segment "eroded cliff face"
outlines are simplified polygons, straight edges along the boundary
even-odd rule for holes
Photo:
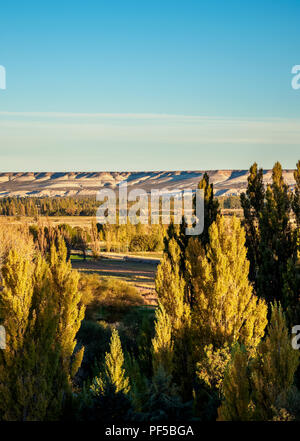
[[[148,192],[152,189],[155,189],[171,191],[177,189],[181,190],[186,189],[195,189],[205,170],[199,171],[178,171],[144,172],[36,172],[0,173],[0,197],[15,196],[82,196],[95,195],[98,190],[104,187],[116,188],[120,182],[127,180],[129,189],[136,188],[141,188]],[[238,195],[246,189],[247,183],[248,170],[211,170],[207,172],[214,187],[216,195]],[[286,182],[292,187],[294,185],[293,170],[284,170],[283,174]],[[264,175],[264,180],[266,184],[271,181],[272,170],[265,170]]]

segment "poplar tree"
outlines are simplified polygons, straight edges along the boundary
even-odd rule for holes
[[[170,321],[174,345],[174,367],[173,376],[174,380],[180,388],[184,396],[190,396],[194,374],[192,359],[193,349],[191,331],[191,318],[190,305],[187,299],[185,287],[186,283],[180,273],[180,249],[178,243],[172,238],[169,243],[169,253],[165,253],[162,261],[157,270],[156,279],[156,290],[158,294],[158,299]]]
[[[146,395],[146,400],[141,413],[137,415],[139,421],[147,421],[160,422],[173,421],[185,423],[192,420],[192,402],[183,403],[181,399],[175,384],[172,380],[172,377],[165,372],[164,368],[160,365],[151,382],[148,393]]]
[[[253,408],[251,401],[251,387],[249,378],[248,355],[243,347],[238,346],[234,348],[232,360],[228,365],[222,387],[224,398],[222,403],[218,410],[218,420],[223,421],[247,421],[252,418]]]
[[[298,259],[289,258],[286,266],[286,270],[283,274],[282,302],[283,306],[285,307],[286,315],[288,322],[292,324],[299,323],[300,317],[300,273],[299,268]]]
[[[261,212],[264,206],[265,192],[263,180],[263,169],[258,167],[255,162],[250,168],[249,175],[247,179],[248,183],[246,193],[242,193],[240,199],[244,214],[244,219],[243,223],[246,233],[246,239],[247,255],[250,262],[250,267],[249,274],[250,280],[256,284],[257,274],[261,259],[260,258],[260,251],[259,247],[260,241],[260,234],[259,225]]]
[[[206,255],[203,249],[198,256],[196,266],[191,280],[195,294],[195,305],[192,316],[195,327],[195,331],[199,337],[200,346],[211,344],[216,348],[222,347],[226,342],[230,345],[240,341],[253,352],[263,335],[267,320],[267,307],[264,301],[259,299],[254,295],[252,287],[248,279],[249,269],[249,262],[246,257],[245,238],[245,232],[237,218],[232,217],[226,226],[226,220],[219,215],[209,230],[209,242]]]
[[[28,382],[28,375],[26,371],[30,365],[30,354],[26,343],[26,333],[30,320],[30,310],[33,292],[32,278],[33,272],[33,266],[31,262],[24,259],[13,249],[9,253],[2,268],[2,281],[3,289],[0,293],[0,309],[2,324],[6,331],[6,349],[0,352],[0,418],[4,420],[26,420],[28,412],[28,403],[26,389],[26,382]]]
[[[99,377],[95,378],[91,387],[92,393],[97,396],[104,395],[109,391],[112,386],[116,394],[121,393],[126,395],[129,391],[129,380],[126,374],[124,366],[124,357],[118,331],[114,328],[112,332],[110,343],[110,352],[106,352],[105,359],[104,368]]]
[[[281,301],[285,308],[289,308],[291,318],[296,319],[294,311],[298,308],[299,300],[299,271],[297,267],[297,250],[299,250],[299,226],[297,231],[293,226],[291,216],[293,208],[296,219],[296,224],[299,210],[299,204],[300,162],[298,162],[294,175],[296,183],[294,196],[290,191],[288,185],[284,182],[281,164],[277,162],[274,166],[272,172],[272,183],[264,190],[262,169],[258,170],[256,163],[251,167],[248,179],[248,187],[246,193],[241,195],[241,201],[244,212],[244,224],[246,231],[246,244],[250,261],[250,278],[254,283],[258,295],[270,301],[276,299]]]
[[[81,364],[84,352],[84,348],[79,349],[75,354],[74,351],[77,343],[76,339],[76,335],[84,318],[85,308],[81,303],[81,294],[78,289],[79,273],[73,270],[71,265],[71,261],[67,259],[67,249],[63,239],[58,238],[58,248],[52,242],[50,253],[49,263],[51,274],[51,288],[55,302],[55,311],[58,316],[57,335],[57,340],[60,345],[62,353],[62,368],[67,376],[69,381],[75,376]]]
[[[181,277],[185,278],[186,262],[186,257],[185,255],[189,237],[185,234],[186,224],[184,216],[182,216],[181,224],[177,225],[172,222],[169,225],[164,238],[164,253],[168,256],[171,261],[173,260],[173,247],[175,246],[170,243],[175,241],[177,245],[178,255],[179,273]]]
[[[291,195],[288,185],[284,182],[281,165],[277,162],[273,167],[272,176],[272,184],[267,187],[265,204],[261,213],[260,222],[260,239],[259,250],[261,258],[260,265],[258,272],[258,279],[257,283],[259,295],[264,297],[269,301],[278,300],[283,302],[283,289],[285,276],[289,259],[296,260],[297,254],[296,238],[292,228],[290,217],[291,211]]]
[[[203,357],[200,362],[197,363],[197,375],[200,381],[202,381],[209,389],[218,393],[219,397],[222,395],[223,385],[224,376],[226,371],[227,366],[231,358],[230,348],[226,343],[222,348],[214,349],[213,344],[211,344],[204,347],[204,353]]]
[[[173,370],[173,353],[174,347],[172,339],[172,330],[171,321],[164,308],[161,304],[156,311],[155,336],[152,340],[152,353],[153,369],[154,375],[160,366],[164,368],[165,372],[169,375],[171,375]]]
[[[207,173],[204,173],[203,177],[200,181],[198,185],[198,189],[203,190],[204,194],[204,229],[203,233],[199,237],[202,244],[205,245],[209,242],[209,229],[212,224],[220,213],[219,202],[214,196],[213,184],[209,182],[209,177]]]
[[[185,303],[185,282],[183,278],[180,274],[180,249],[175,239],[171,239],[168,246],[169,248],[169,253],[165,253],[161,262],[157,269],[155,283],[156,291],[158,295],[158,298],[161,304],[170,318],[174,328],[180,327],[181,320],[185,313],[187,307]]]
[[[177,263],[179,264],[179,274],[183,279],[185,283],[185,299],[191,308],[193,308],[194,298],[193,288],[190,279],[190,269],[189,260],[187,256],[187,251],[189,242],[191,239],[186,233],[187,224],[183,215],[180,225],[175,225],[172,221],[169,226],[164,241],[165,246],[164,251],[172,263],[173,261],[172,253],[174,246],[170,243],[174,241],[177,243],[178,257]],[[218,214],[220,214],[219,201],[214,197],[213,184],[209,184],[209,177],[207,173],[204,174],[198,185],[198,189],[203,190],[204,204],[204,231],[199,235],[196,238],[193,242],[198,241],[205,246],[207,245],[209,239],[208,232],[210,225],[215,221]],[[196,198],[194,196],[193,204],[195,209]]]
[[[295,190],[292,205],[293,210],[295,215],[297,226],[299,229],[300,227],[300,160],[297,162],[296,169],[294,172],[295,186]]]
[[[92,222],[91,229],[91,247],[93,256],[96,260],[100,255],[101,247],[99,234],[96,222]]]
[[[141,368],[139,361],[132,355],[128,354],[125,361],[126,369],[127,374],[128,372],[130,390],[129,393],[130,399],[134,409],[137,412],[141,412],[146,401],[148,392],[149,382],[147,377]]]
[[[22,255],[12,248],[2,268],[2,279],[3,289],[0,293],[0,315],[6,330],[7,338],[6,350],[0,352],[0,417],[5,420],[25,421],[30,420],[57,420],[61,415],[64,404],[72,389],[72,378],[75,374],[81,362],[83,350],[78,351],[74,356],[74,350],[76,342],[75,337],[82,318],[83,309],[79,309],[78,304],[74,299],[77,295],[76,273],[65,272],[65,276],[72,281],[68,288],[61,285],[61,289],[57,291],[53,278],[54,273],[58,274],[58,263],[54,263],[51,271],[49,264],[38,254],[35,262]]]
[[[198,185],[198,189],[203,190],[204,204],[204,230],[197,238],[205,246],[209,240],[208,229],[220,213],[220,209],[218,199],[214,195],[213,184],[209,182],[209,176],[205,172]],[[168,228],[166,236],[164,240],[165,248],[165,252],[169,254],[169,249],[168,244],[173,238],[177,243],[181,252],[180,257],[180,267],[181,275],[185,277],[186,263],[186,255],[185,255],[189,240],[189,237],[185,233],[187,225],[184,216],[183,217],[180,225],[175,225],[171,223]],[[194,199],[194,209],[195,207],[195,197]]]
[[[272,307],[271,319],[267,331],[267,338],[261,342],[258,348],[257,359],[253,365],[251,378],[253,390],[253,400],[255,407],[255,418],[262,420],[272,419],[277,404],[277,400],[285,401],[294,381],[294,376],[299,364],[299,351],[293,349],[284,314],[280,305],[275,303]]]

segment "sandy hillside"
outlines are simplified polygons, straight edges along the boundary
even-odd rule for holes
[[[152,189],[166,190],[168,191],[188,189],[195,189],[204,171],[163,171],[159,172],[58,172],[48,172],[40,173],[36,172],[16,173],[0,173],[0,197],[11,196],[79,196],[95,195],[97,191],[103,188],[116,188],[120,182],[127,181],[129,190],[133,188],[141,188],[148,192]],[[213,182],[216,195],[237,195],[244,191],[247,185],[248,170],[212,170],[207,172],[210,177],[210,181]],[[294,185],[293,170],[285,170],[284,175],[286,181],[291,187]],[[265,182],[268,183],[271,179],[271,170],[265,170],[264,174]]]

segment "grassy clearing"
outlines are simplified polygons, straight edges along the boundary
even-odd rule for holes
[[[102,281],[116,280],[120,282],[125,282],[129,285],[135,287],[143,296],[147,304],[156,304],[155,281],[155,277],[158,261],[153,260],[153,262],[146,259],[137,261],[133,260],[122,260],[124,259],[119,257],[100,259],[102,258],[96,260],[92,258],[84,259],[77,255],[76,258],[72,258],[71,260],[73,268],[86,275],[93,275],[98,276]]]

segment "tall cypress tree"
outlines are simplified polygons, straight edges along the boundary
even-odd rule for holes
[[[203,190],[204,196],[204,229],[203,233],[199,237],[199,239],[204,246],[209,242],[209,229],[212,224],[220,213],[219,202],[214,196],[213,184],[209,182],[209,177],[207,173],[204,173],[203,177],[200,181],[198,185],[198,189]]]
[[[104,368],[99,377],[97,377],[93,380],[93,384],[91,388],[94,395],[106,395],[110,389],[112,387],[116,394],[121,393],[126,395],[129,391],[129,380],[126,374],[124,366],[124,357],[121,344],[120,338],[117,330],[114,328],[112,332],[110,343],[110,352],[105,353],[105,361]]]
[[[197,261],[197,270],[192,278],[192,282],[195,292],[195,307],[192,314],[193,320],[202,345],[212,344],[216,348],[222,347],[225,343],[233,344],[238,341],[244,343],[249,349],[254,351],[262,336],[267,322],[267,307],[264,301],[259,299],[254,295],[252,287],[248,279],[249,269],[249,262],[246,257],[245,238],[245,232],[238,219],[233,216],[227,225],[224,217],[218,216],[216,222],[211,225],[209,232],[209,242],[206,255],[203,250],[199,255]]]
[[[299,193],[298,188],[300,181],[300,163],[297,164],[297,169],[294,174],[296,182],[295,195],[290,191],[288,186],[284,181],[281,164],[277,162],[274,166],[272,172],[272,183],[264,190],[262,169],[258,170],[256,164],[251,165],[247,192],[241,195],[241,201],[244,212],[244,224],[246,231],[246,245],[248,249],[248,257],[250,261],[250,278],[259,296],[263,297],[269,301],[276,299],[281,301],[284,307],[290,309],[290,316],[295,316],[295,311],[298,307],[300,283],[299,272],[297,265],[297,248],[299,248],[299,239],[297,235],[297,231],[293,226],[291,216],[293,208],[297,220],[297,212]]]
[[[248,183],[246,193],[242,193],[240,199],[244,214],[244,219],[243,223],[246,233],[246,239],[247,255],[250,262],[250,267],[249,274],[250,280],[256,284],[257,274],[260,263],[260,253],[259,249],[260,237],[259,223],[260,219],[260,215],[264,206],[265,192],[263,181],[263,170],[258,168],[256,162],[250,167],[249,174],[247,179]]]
[[[7,338],[7,345],[5,350],[0,352],[0,417],[5,420],[16,420],[20,421],[35,420],[54,420],[59,419],[66,399],[71,392],[72,384],[71,380],[80,365],[83,353],[82,349],[74,355],[75,337],[82,318],[82,311],[72,296],[73,292],[77,292],[77,277],[76,273],[64,271],[64,275],[70,278],[72,290],[62,286],[58,292],[54,287],[53,275],[58,264],[54,264],[52,269],[39,254],[34,262],[12,248],[2,268],[2,277],[3,289],[0,293],[1,317],[6,330]]]
[[[279,304],[273,304],[271,312],[271,318],[267,328],[267,337],[261,340],[254,358],[250,357],[243,347],[234,348],[232,360],[228,366],[223,386],[224,394],[224,400],[218,412],[220,420],[270,420],[282,413],[288,415],[289,398],[294,391],[293,386],[295,373],[299,363],[299,353],[292,348],[291,341],[286,323],[285,316]],[[293,408],[295,403],[291,403]]]
[[[297,258],[297,248],[295,236],[293,231],[290,217],[292,196],[288,186],[284,181],[281,166],[278,162],[273,166],[272,177],[272,184],[267,187],[265,204],[261,212],[260,221],[260,241],[259,245],[260,263],[257,279],[257,286],[259,295],[264,297],[269,301],[277,300],[284,301],[283,296],[283,290],[286,272],[289,259],[295,262]]]
[[[64,240],[60,237],[58,240],[58,248],[52,242],[49,259],[49,263],[51,274],[51,288],[55,301],[55,307],[58,318],[58,323],[57,338],[62,350],[62,367],[69,381],[75,376],[81,364],[83,356],[84,348],[80,348],[74,355],[74,351],[77,343],[76,339],[76,335],[79,329],[84,316],[85,308],[81,303],[81,294],[78,289],[79,273],[73,270],[71,265],[71,261],[67,259],[67,249]]]
[[[223,384],[223,389],[224,399],[218,410],[218,421],[247,421],[251,419],[253,412],[250,405],[251,399],[251,388],[249,376],[248,358],[248,354],[242,346],[237,345],[234,349],[232,359],[227,367]]]
[[[26,338],[27,330],[30,325],[30,310],[33,293],[32,277],[34,268],[32,263],[24,259],[15,250],[11,250],[2,268],[2,279],[3,289],[0,294],[0,307],[2,323],[6,331],[6,349],[0,352],[0,418],[4,420],[24,420],[35,418],[29,413],[30,400],[26,391],[26,382],[31,387],[33,383],[29,380],[31,372],[28,372],[31,361],[30,352]]]
[[[294,172],[294,178],[296,183],[295,186],[295,190],[292,205],[293,210],[295,215],[297,226],[299,229],[300,227],[300,160],[297,162],[296,169]]]
[[[162,261],[157,270],[156,279],[156,289],[159,301],[163,307],[171,326],[174,344],[174,365],[173,377],[177,384],[181,389],[185,395],[190,395],[191,391],[192,376],[190,358],[193,353],[190,328],[191,326],[190,305],[186,295],[186,283],[180,273],[180,249],[178,244],[173,238],[169,244],[169,254],[165,253]]]
[[[164,251],[172,263],[172,249],[170,249],[170,245],[171,241],[175,241],[178,245],[179,257],[178,261],[179,267],[179,273],[185,283],[185,298],[191,307],[193,307],[194,299],[194,294],[190,279],[191,263],[187,257],[187,251],[190,240],[192,242],[189,248],[193,247],[195,245],[197,249],[196,240],[205,246],[208,244],[209,238],[208,230],[211,225],[216,219],[217,215],[220,214],[219,202],[214,195],[213,184],[209,182],[209,177],[207,173],[204,174],[198,185],[198,189],[203,190],[204,204],[204,230],[200,235],[192,238],[186,234],[187,225],[184,216],[179,226],[172,223],[169,226],[164,241],[165,246]],[[194,197],[194,206],[196,200]]]
[[[285,401],[292,386],[294,381],[294,376],[299,363],[299,351],[294,350],[291,344],[291,340],[286,323],[285,316],[280,305],[275,303],[272,307],[271,319],[267,329],[267,336],[265,340],[260,343],[256,360],[252,367],[251,381],[253,390],[252,398],[255,406],[255,418],[262,420],[272,419],[277,400]]]
[[[174,345],[172,339],[172,328],[171,321],[164,308],[161,304],[156,311],[155,336],[152,340],[152,345],[153,369],[154,375],[158,370],[161,365],[167,374],[171,376],[173,369]]]
[[[181,320],[184,314],[186,306],[185,301],[185,282],[180,271],[180,260],[181,256],[180,247],[173,237],[168,244],[168,253],[164,253],[163,259],[157,269],[155,283],[156,291],[158,295],[158,298],[171,320],[172,326],[176,328],[180,325]]]

